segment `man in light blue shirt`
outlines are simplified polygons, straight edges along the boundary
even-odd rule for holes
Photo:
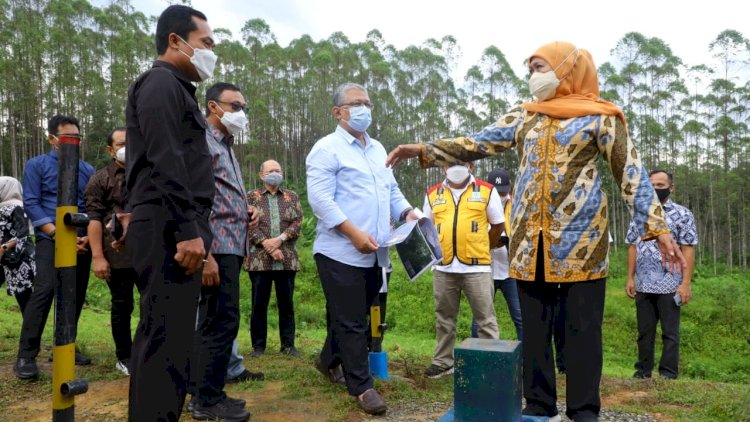
[[[313,251],[326,301],[328,333],[322,352],[316,362],[317,369],[332,382],[345,383],[350,394],[357,397],[359,404],[366,413],[381,414],[387,410],[385,402],[374,388],[368,361],[366,313],[382,286],[382,268],[389,266],[388,250],[380,245],[388,239],[391,219],[416,219],[411,207],[402,194],[390,168],[385,167],[387,153],[381,143],[369,137],[366,131],[370,124],[372,104],[365,88],[355,83],[345,83],[337,88],[333,97],[333,116],[339,122],[336,130],[316,143],[306,159],[308,200],[318,221]],[[343,366],[343,376],[338,366]]]

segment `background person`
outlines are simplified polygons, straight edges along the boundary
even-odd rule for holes
[[[638,238],[635,223],[631,222],[626,239],[630,246],[628,252],[628,268],[626,290],[628,296],[635,299],[638,334],[638,359],[635,365],[634,378],[650,378],[655,362],[654,353],[657,322],[661,322],[662,340],[662,352],[658,369],[660,376],[669,379],[676,379],[678,375],[680,335],[679,336],[681,304],[687,304],[692,298],[691,281],[694,264],[694,247],[698,242],[698,234],[695,220],[690,210],[668,198],[674,190],[673,175],[661,169],[650,172],[650,179],[664,210],[667,223],[687,262],[687,269],[681,273],[677,272],[664,271],[658,250],[653,241],[644,241]]]
[[[53,300],[56,281],[55,258],[55,245],[58,175],[58,158],[60,137],[80,137],[80,127],[77,119],[69,116],[57,115],[48,120],[48,141],[52,147],[51,152],[30,159],[24,168],[23,187],[24,207],[35,229],[36,245],[35,255],[37,271],[31,296],[26,306],[19,344],[18,358],[13,370],[19,379],[32,379],[38,376],[36,357],[40,350],[41,339]],[[76,325],[77,325],[85,300],[88,285],[91,257],[85,228],[78,228],[77,235],[76,293]],[[83,160],[79,160],[78,189],[77,193],[79,212],[86,213],[84,194],[85,188],[95,169]],[[78,365],[88,365],[92,360],[76,349],[74,362]]]
[[[0,263],[2,267],[2,281],[6,283],[6,290],[8,294],[16,299],[22,314],[23,314],[32,292],[32,285],[36,271],[35,254],[34,244],[29,233],[29,220],[23,208],[21,183],[16,178],[5,176],[0,176]]]
[[[89,221],[88,230],[92,254],[94,275],[106,282],[111,294],[111,325],[117,361],[115,368],[129,376],[130,360],[132,346],[131,329],[131,317],[134,307],[133,288],[137,286],[139,293],[143,293],[145,285],[134,269],[127,248],[114,249],[111,243],[115,240],[108,226],[112,224],[111,219],[114,214],[124,212],[125,208],[124,185],[125,173],[126,133],[125,127],[113,129],[107,139],[107,152],[112,158],[111,162],[104,168],[97,171],[89,181],[85,193]]]
[[[476,179],[472,174],[474,168],[472,163],[463,163],[444,167],[446,179],[428,190],[423,207],[424,217],[432,219],[439,234],[443,255],[442,261],[434,267],[433,291],[436,317],[436,344],[431,365],[423,372],[427,378],[436,378],[453,373],[453,355],[459,306],[462,291],[470,306],[473,317],[477,320],[479,338],[497,339],[499,335],[493,301],[494,289],[490,265],[491,261],[490,250],[498,245],[504,222],[503,210],[500,199],[492,184]]]
[[[257,228],[250,233],[249,240],[250,245],[246,264],[252,287],[252,312],[250,320],[250,331],[253,350],[250,357],[256,357],[265,353],[267,336],[267,314],[272,286],[275,286],[279,318],[280,352],[296,357],[301,356],[295,347],[294,285],[295,277],[300,268],[300,262],[296,248],[296,241],[300,233],[303,215],[301,204],[296,193],[281,186],[283,179],[283,172],[279,163],[270,159],[261,165],[259,175],[265,186],[247,194],[247,203],[259,210],[259,223]]]

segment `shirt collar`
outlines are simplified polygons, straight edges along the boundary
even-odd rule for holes
[[[123,172],[126,170],[117,164],[116,160],[112,159],[110,163],[107,165],[106,170],[109,176],[112,177],[119,172]]]
[[[667,199],[667,200],[663,205],[664,210],[671,209],[674,207],[674,203],[671,199]]]
[[[271,193],[264,185],[262,189],[262,194],[271,194]],[[277,193],[275,194],[282,194],[284,190],[280,185],[277,189]]]
[[[159,60],[155,60],[152,65],[153,68],[160,67],[164,68],[168,70],[175,75],[175,76],[180,82],[190,93],[194,98],[196,90],[196,87],[190,79],[189,79],[173,65],[165,61]]]
[[[208,129],[208,133],[210,133],[213,138],[218,142],[224,143],[229,146],[233,146],[234,140],[234,136],[225,136],[223,132],[215,126],[213,125],[207,120]]]
[[[341,126],[337,125],[336,129],[336,133],[343,137],[350,145],[355,141],[359,142],[359,139],[353,136]],[[371,141],[369,136],[366,131],[364,134],[365,141],[366,143],[365,148],[370,147]]]
[[[460,190],[462,192],[464,191],[470,186],[474,183],[476,183],[476,180],[473,174],[470,174],[470,177],[469,182],[465,187]],[[443,186],[449,189],[450,189],[459,190],[450,186],[447,178],[445,178],[443,182]]]

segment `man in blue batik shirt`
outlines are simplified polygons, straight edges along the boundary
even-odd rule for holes
[[[350,394],[356,397],[362,410],[371,414],[383,414],[387,408],[383,399],[373,387],[373,380],[369,370],[366,315],[383,282],[382,269],[389,266],[388,248],[378,246],[389,238],[391,220],[417,219],[401,192],[390,168],[386,168],[386,151],[380,142],[369,137],[366,131],[370,125],[372,104],[365,88],[355,83],[345,83],[337,88],[333,97],[333,117],[339,122],[335,132],[319,140],[306,158],[308,198],[313,211],[318,220],[313,251],[326,301],[328,333],[322,352],[316,362],[317,369],[332,382],[345,383]],[[343,366],[344,376],[338,367]]]
[[[663,349],[658,370],[661,376],[668,379],[676,379],[678,375],[680,306],[689,302],[692,296],[690,285],[694,264],[694,245],[698,243],[698,238],[695,220],[692,213],[686,208],[668,199],[674,188],[672,175],[664,170],[658,169],[650,172],[650,179],[661,202],[669,229],[684,255],[687,265],[682,274],[668,271],[663,265],[660,253],[654,241],[642,241],[638,235],[635,225],[632,221],[625,241],[630,243],[628,258],[628,275],[626,290],[628,296],[635,299],[638,333],[638,360],[635,365],[634,378],[650,378],[654,365],[654,348],[657,322],[661,321]]]
[[[17,359],[14,369],[16,376],[21,379],[33,379],[38,377],[36,358],[40,350],[41,339],[54,296],[55,276],[55,267],[54,263],[58,177],[58,155],[60,137],[66,136],[78,138],[80,129],[79,121],[74,117],[55,115],[48,122],[48,141],[53,148],[50,152],[30,159],[24,169],[23,184],[23,197],[24,207],[35,229],[36,239],[36,264],[37,272],[34,282],[33,292],[25,309]],[[86,295],[92,256],[89,247],[85,229],[78,229],[77,246],[78,250],[76,276],[76,325],[80,316]],[[77,193],[79,212],[86,212],[84,194],[88,182],[95,170],[91,165],[79,159],[78,189]],[[75,361],[76,365],[88,365],[92,360],[76,350]]]

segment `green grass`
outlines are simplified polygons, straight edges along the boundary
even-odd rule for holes
[[[750,275],[725,272],[715,276],[699,267],[693,282],[694,300],[682,309],[680,379],[671,383],[658,379],[642,382],[631,381],[636,353],[635,305],[624,293],[625,256],[622,252],[612,256],[611,274],[608,280],[604,326],[604,378],[602,386],[603,397],[617,397],[620,392],[642,391],[645,397],[613,400],[610,408],[636,413],[662,414],[679,421],[750,420],[750,346],[747,342],[750,331]],[[428,273],[412,284],[405,275],[400,263],[396,262],[390,284],[387,315],[389,327],[384,345],[389,357],[392,373],[412,378],[414,382],[377,383],[389,402],[412,401],[450,401],[452,397],[452,379],[425,380],[420,373],[429,364],[434,345],[434,314],[431,277]],[[279,383],[280,398],[286,404],[300,401],[323,400],[329,420],[346,420],[351,412],[356,412],[354,403],[335,386],[325,383],[310,364],[325,338],[325,305],[308,241],[301,249],[302,269],[296,279],[295,302],[298,339],[296,343],[306,357],[302,360],[290,360],[273,353],[250,362],[251,369],[264,371],[267,376],[266,384],[248,383],[235,388],[260,391],[270,383]],[[94,365],[77,369],[78,374],[91,381],[118,379],[114,370],[115,358],[109,323],[109,291],[103,282],[92,277],[79,329],[78,343],[94,360]],[[6,295],[0,295],[0,364],[10,366],[15,358],[21,319],[15,301]],[[0,409],[20,398],[48,395],[51,379],[46,374],[39,383],[17,382],[8,370],[0,374]],[[250,308],[248,276],[244,272],[241,277],[242,285],[240,350],[246,354],[250,349],[248,323]],[[499,293],[496,303],[501,338],[515,338],[515,332],[504,301]],[[458,342],[469,336],[471,316],[467,305],[464,301],[458,323]],[[269,351],[275,351],[279,346],[274,298],[269,315]],[[51,344],[53,322],[51,314],[42,344]],[[136,312],[133,319],[133,328],[137,322]]]

